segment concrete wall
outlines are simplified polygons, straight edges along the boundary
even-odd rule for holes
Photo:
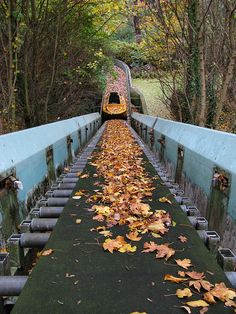
[[[163,136],[165,137],[164,158],[165,165],[167,166],[170,176],[175,177],[178,158],[178,147],[182,147],[184,154],[182,171],[180,180],[180,184],[185,191],[186,196],[190,196],[201,212],[209,221],[210,228],[219,232],[222,238],[222,245],[231,247],[236,252],[236,240],[235,242],[236,229],[236,135],[195,126],[167,120],[155,117],[134,113],[132,116],[133,125],[145,141],[150,145],[149,134],[144,132],[145,128],[149,129],[154,128],[154,145],[151,147],[158,157],[160,153],[161,145],[159,141]],[[212,184],[212,180],[216,169],[221,173],[225,174],[229,179],[229,188],[222,192],[217,192]],[[222,205],[225,211],[222,214]],[[218,201],[215,200],[218,196]]]
[[[99,127],[101,123],[101,119],[98,113],[90,114],[33,128],[0,136],[0,180],[8,175],[12,173],[23,183],[24,189],[17,192],[18,202],[24,205],[29,199],[48,176],[48,167],[46,159],[46,149],[51,146],[53,150],[53,164],[55,171],[61,167],[61,170],[67,162],[69,154],[67,146],[68,136],[70,136],[73,142],[71,142],[71,149],[75,152],[85,145]]]

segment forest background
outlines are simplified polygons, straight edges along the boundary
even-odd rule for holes
[[[114,57],[122,60],[130,66],[133,78],[158,80],[162,101],[175,120],[236,133],[236,5],[235,0],[119,0],[1,0],[0,7],[0,133],[5,133],[83,114],[98,110],[105,85],[107,72],[112,71]]]

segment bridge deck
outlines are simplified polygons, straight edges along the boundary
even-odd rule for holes
[[[186,285],[164,281],[165,274],[170,274],[179,277],[177,273],[181,268],[176,265],[174,259],[190,258],[194,266],[189,270],[204,271],[207,279],[212,283],[223,282],[230,287],[227,279],[213,256],[206,248],[185,215],[168,190],[159,179],[155,179],[152,201],[148,201],[153,210],[162,209],[168,211],[176,223],[163,238],[154,239],[150,233],[143,234],[141,241],[131,243],[137,246],[137,251],[133,253],[123,253],[116,252],[112,254],[103,250],[102,244],[106,238],[96,232],[91,232],[90,229],[104,225],[92,219],[93,213],[87,210],[93,205],[86,203],[86,197],[82,196],[80,200],[70,199],[63,211],[45,249],[54,249],[53,254],[40,257],[22,293],[13,310],[12,314],[51,313],[71,313],[94,314],[98,313],[117,314],[126,314],[134,312],[158,313],[165,314],[185,312],[180,306],[185,302],[190,300],[176,298],[174,294],[178,288],[185,289]],[[141,253],[145,241],[153,241],[159,244],[168,242],[176,251],[175,256],[166,261],[162,259],[156,259],[153,253]],[[74,192],[84,189],[88,190],[89,194],[93,195],[95,189],[102,188],[93,184],[102,178],[92,177],[97,169],[88,163],[84,171],[90,177],[79,180]],[[210,305],[208,313],[232,313],[232,309],[224,307],[224,303],[218,301],[216,305]],[[112,230],[113,238],[118,235],[124,235],[129,232],[127,226],[114,226]],[[152,177],[156,176],[156,172],[145,156],[143,156],[145,169]],[[158,202],[162,196],[168,196],[172,204]],[[188,243],[181,243],[178,238],[183,233],[188,239]],[[191,300],[201,299],[201,295],[195,293]],[[192,313],[199,313],[199,309],[192,309]],[[75,223],[77,218],[82,220],[80,224]]]

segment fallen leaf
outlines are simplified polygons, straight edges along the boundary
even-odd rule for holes
[[[112,236],[112,232],[108,230],[104,230],[106,231],[101,231],[98,233],[106,237],[111,237]]]
[[[134,252],[138,249],[137,248],[136,246],[132,246],[129,244],[125,244],[119,249],[117,250],[122,253],[130,252]]]
[[[128,234],[126,234],[126,236],[129,240],[134,241],[139,241],[143,238],[142,237],[138,237],[138,235],[139,235],[137,231],[135,230],[136,231],[132,231]]]
[[[168,243],[164,243],[166,244],[157,245],[158,254],[157,252],[156,257],[157,258],[164,258],[165,256],[165,260],[167,260],[172,256],[175,254],[175,250],[172,248],[170,248]]]
[[[188,288],[186,288],[182,290],[181,289],[177,289],[176,294],[178,298],[191,297],[192,295],[192,293],[190,289]]]
[[[158,245],[152,241],[149,242],[151,243],[145,242],[144,245],[144,249],[146,249],[141,252],[147,253],[156,251],[158,247]]]
[[[184,236],[182,235],[181,235],[177,238],[181,241],[179,242],[186,243],[188,239]]]
[[[225,306],[231,307],[235,307],[236,309],[236,304],[233,300],[229,300],[225,302]]]
[[[194,280],[196,281],[191,281],[189,282],[189,286],[194,286],[194,288],[200,292],[201,287],[207,291],[210,291],[211,287],[213,287],[213,286],[210,282],[203,280]]]
[[[81,191],[77,191],[75,194],[75,196],[84,196],[86,191],[87,190],[79,190]]]
[[[148,230],[153,231],[151,232],[159,233],[163,234],[167,232],[168,230],[163,222],[164,221],[159,220],[161,221],[157,221],[149,224],[148,226]]]
[[[184,309],[190,314],[192,313],[190,308],[187,306],[181,306],[179,307]]]
[[[200,310],[199,314],[206,314],[204,313],[208,312],[209,307],[208,309],[208,307],[204,307]]]
[[[178,275],[182,276],[180,277],[185,277],[185,272],[183,271],[178,271]]]
[[[163,203],[167,203],[172,204],[172,203],[168,198],[164,197],[160,198],[159,197],[159,202]]]
[[[83,196],[73,196],[72,198],[76,200],[82,199],[80,198]]]
[[[51,255],[54,251],[53,249],[49,249],[44,251],[41,253],[41,256],[47,256]]]
[[[215,297],[222,301],[223,302],[234,299],[236,297],[236,293],[235,290],[231,289],[226,287],[224,283],[223,282],[221,283],[216,283],[213,289],[212,289],[208,292],[204,294],[204,300],[208,299],[210,303],[215,303]]]
[[[195,279],[203,279],[205,277],[204,272],[200,273],[199,273],[195,271],[191,271],[193,272],[186,272],[184,273],[190,277],[190,278]]]
[[[120,242],[115,239],[111,239],[109,238],[108,240],[107,238],[103,244],[103,246],[104,250],[108,250],[111,253],[113,253],[114,250],[117,250],[121,248],[122,246],[122,244],[118,243]]]
[[[103,222],[105,219],[103,215],[99,214],[100,215],[93,216],[93,218],[91,219],[101,222]]]
[[[169,281],[177,283],[178,283],[188,280],[185,278],[181,278],[175,277],[169,274],[166,274],[164,278],[165,281]]]
[[[184,260],[177,259],[179,260],[175,260],[178,265],[185,269],[188,269],[191,265],[192,267],[191,260],[189,259],[182,259]]]
[[[191,307],[205,307],[209,306],[209,304],[203,300],[195,300],[197,301],[192,301],[186,302],[187,305]]]
[[[76,219],[76,224],[80,224],[82,220],[83,219]]]
[[[150,234],[155,238],[160,238],[162,237],[158,234],[153,232]]]
[[[85,174],[79,177],[82,179],[87,178],[89,178],[89,174]]]

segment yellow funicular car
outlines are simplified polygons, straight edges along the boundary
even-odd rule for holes
[[[110,92],[105,98],[103,104],[103,118],[108,119],[126,119],[127,115],[127,104],[124,96],[121,95],[117,92]]]

